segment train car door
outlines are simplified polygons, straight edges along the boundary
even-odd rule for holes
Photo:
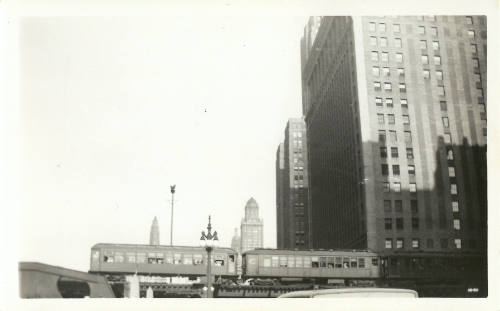
[[[253,276],[258,275],[258,255],[253,255],[247,254],[246,257],[246,273],[247,275],[251,275]]]
[[[229,274],[233,274],[235,273],[236,259],[236,254],[229,254],[228,257],[228,272]]]

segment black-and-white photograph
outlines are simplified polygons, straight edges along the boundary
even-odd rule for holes
[[[489,16],[477,13],[429,15],[329,14],[321,15],[279,15],[113,16],[23,16],[9,22],[12,40],[17,44],[16,62],[17,100],[17,222],[10,225],[17,230],[15,245],[19,299],[23,301],[50,298],[117,298],[126,299],[187,298],[333,298],[381,297],[388,298],[484,298],[490,296],[488,251],[487,60]]]

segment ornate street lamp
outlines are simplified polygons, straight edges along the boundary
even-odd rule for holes
[[[173,244],[173,219],[174,201],[174,197],[176,185],[171,185],[170,187],[172,200],[171,201],[171,219],[170,242],[171,247]]]
[[[211,275],[211,254],[213,250],[218,244],[219,241],[216,230],[212,235],[211,231],[212,227],[211,226],[211,216],[208,217],[209,220],[207,228],[207,235],[203,230],[200,240],[200,245],[206,249],[207,253],[207,298],[211,297],[212,284]]]

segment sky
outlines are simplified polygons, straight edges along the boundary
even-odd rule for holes
[[[206,229],[209,214],[223,246],[229,246],[235,227],[239,228],[246,201],[253,196],[260,206],[260,216],[264,221],[264,247],[276,247],[275,158],[278,145],[283,139],[287,119],[301,116],[300,41],[307,17],[245,17],[197,17],[195,21],[185,17],[62,17],[26,17],[19,20],[19,166],[19,190],[21,194],[19,214],[19,261],[36,261],[86,271],[89,267],[90,248],[97,243],[149,243],[150,226],[154,217],[158,216],[161,244],[168,244],[170,239],[170,185],[177,184],[174,205],[174,245],[198,245],[201,231]]]

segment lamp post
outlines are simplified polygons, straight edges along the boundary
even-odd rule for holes
[[[174,245],[173,244],[173,215],[174,203],[174,199],[175,189],[176,185],[171,185],[170,188],[172,196],[171,205],[171,222],[170,246]]]
[[[218,244],[218,236],[216,230],[212,235],[211,231],[212,227],[211,226],[211,216],[208,217],[209,220],[207,228],[207,235],[203,230],[200,240],[200,244],[204,247],[207,252],[207,298],[211,297],[212,282],[211,279],[211,254],[213,250]]]

